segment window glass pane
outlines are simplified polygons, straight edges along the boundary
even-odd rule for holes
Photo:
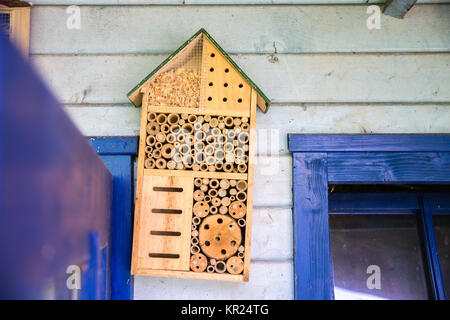
[[[333,263],[335,286],[335,299],[427,299],[428,295],[421,248],[419,242],[416,217],[412,215],[330,215],[330,231]]]
[[[447,299],[450,299],[450,214],[448,215],[434,215],[433,218],[435,230],[436,239],[441,267]]]

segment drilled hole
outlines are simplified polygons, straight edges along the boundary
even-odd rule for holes
[[[226,102],[227,100],[227,98],[225,96],[223,99],[223,102]]]
[[[228,83],[224,83],[224,87],[228,87]]]
[[[237,103],[241,103],[242,101],[242,99],[240,97],[237,101],[239,102]]]
[[[243,84],[239,84],[239,88],[242,88],[243,86]]]
[[[211,82],[210,81],[209,86],[213,86],[213,83]]]
[[[209,225],[207,223],[204,227],[204,229],[208,230],[209,229]]]
[[[210,246],[210,242],[209,241],[205,241],[205,245],[208,246]]]
[[[156,253],[149,253],[149,257],[154,258],[166,258],[177,259],[181,256],[178,254],[172,254]]]
[[[150,234],[152,235],[169,236],[180,236],[181,234],[180,232],[168,231],[151,231]]]
[[[220,241],[220,237],[218,235],[216,238],[215,236],[215,241],[219,242]]]
[[[210,69],[210,72],[213,72],[214,70],[214,68],[212,66]]]
[[[217,220],[218,225],[219,223],[220,225],[223,221],[223,219],[219,218]]]
[[[174,209],[152,209],[152,213],[163,214],[182,214],[182,210]]]
[[[215,57],[215,54],[213,53],[212,52],[210,56],[212,57]]]
[[[227,74],[229,71],[229,69],[227,68],[224,70]]]
[[[212,97],[208,97],[208,101],[212,101]]]
[[[230,243],[230,245],[234,247],[236,245],[236,241],[232,240]]]
[[[226,254],[226,250],[224,249],[222,249],[221,252],[224,256]]]

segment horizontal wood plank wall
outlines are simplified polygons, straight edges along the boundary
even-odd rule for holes
[[[194,296],[199,299],[293,299],[293,258],[292,186],[292,160],[287,148],[287,133],[450,133],[450,35],[450,0],[419,1],[403,21],[382,15],[381,30],[367,30],[367,0],[98,0],[94,6],[90,0],[35,0],[31,16],[31,59],[54,92],[66,105],[66,110],[86,136],[137,136],[139,131],[140,110],[131,106],[126,97],[128,91],[200,27],[205,27],[274,102],[268,114],[257,113],[257,134],[251,275],[249,283],[224,283],[183,279],[135,277],[135,299],[186,299]],[[81,5],[81,30],[66,29],[67,5]],[[375,0],[368,3],[381,3],[385,0]],[[179,22],[175,25],[170,22],[175,19]]]

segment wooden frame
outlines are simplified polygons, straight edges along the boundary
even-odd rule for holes
[[[6,12],[10,13],[10,22],[11,26],[10,35],[11,40],[15,43],[18,49],[22,52],[25,57],[28,57],[29,53],[30,27],[30,6],[26,3],[24,3],[24,6],[11,6],[11,7],[1,4],[0,5],[0,12]]]
[[[143,275],[229,281],[249,281],[254,164],[255,158],[255,129],[258,100],[263,96],[264,108],[269,107],[266,98],[205,31],[201,29],[130,92],[129,97],[135,103],[142,102],[136,195],[136,201],[132,264],[132,274]],[[225,118],[232,122],[227,123],[226,128],[236,128],[247,134],[245,145],[246,166],[240,172],[236,164],[232,164],[234,170],[211,169],[199,171],[188,166],[156,167],[145,161],[159,159],[146,149],[155,146],[146,140],[158,136],[147,126],[154,126],[155,120],[148,117],[171,116],[179,120],[185,115],[184,119],[214,117],[217,122],[212,128],[218,128],[218,122],[223,121],[221,130],[225,130]],[[245,189],[244,199],[240,203],[244,205],[244,215],[235,238],[227,240],[234,248],[228,248],[216,256],[207,254],[203,246],[200,252],[214,270],[197,270],[192,266],[194,255],[192,241],[199,241],[198,247],[204,245],[209,246],[209,241],[200,242],[202,231],[198,230],[197,237],[192,230],[201,229],[202,223],[194,224],[193,208],[194,182],[198,178],[205,180],[210,179],[227,183],[233,181],[244,181]],[[196,106],[190,95],[188,105],[173,104],[173,94],[159,93],[167,87],[158,87],[159,80],[166,76],[170,79],[176,78],[181,81],[178,71],[192,75],[191,70],[198,74],[199,91],[199,102]],[[234,271],[230,269],[219,271],[213,262],[226,262],[231,257],[241,265]],[[238,222],[229,215],[227,205],[222,204],[223,214],[232,224]],[[226,231],[213,237],[219,242],[225,237]],[[195,216],[199,218],[211,217],[216,213],[212,211],[204,216]],[[195,57],[191,65],[186,58]],[[162,143],[172,146],[164,137]],[[225,135],[224,131],[219,131],[218,135]],[[209,119],[207,129],[198,130],[209,131]],[[162,104],[158,97],[165,99]],[[221,216],[217,214],[218,224]],[[214,205],[217,211],[220,205]],[[196,61],[201,56],[200,64]],[[233,230],[233,226],[226,226]]]
[[[363,184],[412,183],[429,184],[446,183],[450,182],[450,135],[305,135],[289,134],[289,148],[293,155],[294,235],[295,299],[334,299],[334,285],[329,233],[328,214],[337,212],[329,212],[328,183]],[[432,271],[433,292],[436,299],[445,298],[441,273],[439,267],[437,249],[430,212],[435,208],[436,199],[431,198],[424,199],[421,212],[424,233],[426,234],[428,263]],[[388,211],[394,212],[411,212],[412,202],[407,198]],[[347,209],[343,212],[355,212],[354,201],[346,199]],[[379,211],[381,207],[379,201],[372,200],[373,207],[365,210]],[[332,207],[337,207],[336,198]]]

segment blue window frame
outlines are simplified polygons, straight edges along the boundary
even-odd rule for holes
[[[334,299],[334,285],[329,223],[329,213],[328,184],[448,184],[450,180],[450,135],[304,135],[290,134],[289,139],[289,148],[293,155],[294,241],[295,299]],[[393,209],[392,205],[398,209],[415,211],[420,208],[421,227],[425,238],[425,249],[433,298],[438,299],[445,299],[445,292],[440,265],[432,218],[435,213],[446,214],[450,211],[442,211],[442,197],[438,199],[421,195],[419,203],[411,197],[404,197],[398,202],[392,202],[372,199],[374,208],[370,208],[370,201],[347,201],[347,210],[359,211],[363,209],[382,213],[383,202],[386,212]],[[436,205],[441,202],[441,209],[437,210]],[[332,206],[337,207],[336,199],[329,199],[336,202]],[[365,208],[356,208],[363,203]],[[415,201],[415,210],[411,207]],[[343,210],[344,202],[340,205]]]
[[[91,137],[89,140],[110,171],[113,177],[113,192],[111,220],[111,254],[110,263],[111,285],[111,299],[116,300],[130,300],[133,296],[133,279],[130,273],[131,267],[132,230],[133,220],[133,179],[133,167],[135,156],[137,155],[138,137]]]

